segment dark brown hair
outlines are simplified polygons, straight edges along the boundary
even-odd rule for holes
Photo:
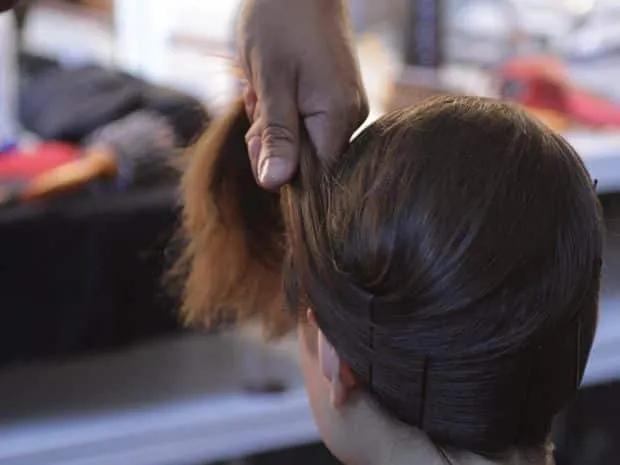
[[[514,448],[542,445],[549,433],[551,420],[579,388],[596,326],[602,247],[601,215],[593,185],[579,157],[565,140],[513,106],[497,101],[471,97],[442,97],[384,116],[362,132],[339,159],[322,164],[306,139],[302,141],[299,173],[279,194],[262,191],[254,182],[243,137],[250,125],[240,104],[212,127],[195,149],[183,185],[187,247],[178,269],[186,276],[183,313],[189,321],[209,322],[228,312],[239,318],[261,317],[274,335],[288,330],[298,309],[311,306],[321,329],[381,408],[405,423],[422,429],[441,446],[489,454]]]

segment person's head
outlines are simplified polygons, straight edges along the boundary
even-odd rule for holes
[[[326,445],[345,462],[359,462],[385,431],[422,431],[435,445],[451,453],[470,452],[487,456],[544,447],[554,415],[572,398],[581,380],[596,327],[602,248],[602,223],[594,186],[577,154],[564,140],[515,107],[496,101],[470,97],[445,97],[384,116],[361,133],[342,156],[329,165],[321,164],[305,141],[297,177],[277,195],[263,191],[254,184],[242,135],[250,124],[240,108],[214,126],[194,151],[184,183],[185,231],[189,243],[180,267],[187,272],[184,313],[190,321],[208,321],[228,311],[242,318],[258,315],[277,333],[288,329],[285,305],[299,321],[301,361],[312,409]]]

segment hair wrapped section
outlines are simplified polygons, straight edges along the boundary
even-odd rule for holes
[[[185,253],[177,269],[185,278],[184,315],[188,321],[209,324],[228,314],[239,320],[260,317],[273,336],[290,329],[291,314],[283,309],[313,308],[319,328],[379,406],[404,423],[421,428],[439,445],[483,453],[544,444],[553,416],[570,400],[581,380],[594,335],[601,272],[602,226],[598,202],[590,179],[579,157],[563,139],[545,129],[519,110],[499,102],[466,97],[433,100],[416,108],[387,115],[363,131],[338,158],[324,164],[302,130],[298,174],[279,194],[269,193],[256,186],[244,141],[249,124],[241,104],[212,127],[195,149],[183,184]]]

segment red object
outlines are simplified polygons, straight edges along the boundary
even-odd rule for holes
[[[572,85],[561,64],[555,60],[548,58],[520,58],[510,61],[500,68],[498,73],[501,87],[500,92],[502,97],[524,105],[533,109],[550,110],[558,113],[566,117],[574,123],[589,126],[598,127],[611,126],[620,128],[620,105],[610,101],[590,91]]]
[[[20,148],[4,153],[0,158],[0,181],[15,181],[28,180],[57,167],[76,160],[80,157],[80,149],[76,146],[69,144],[57,142],[44,142],[35,145],[31,151],[26,151]]]

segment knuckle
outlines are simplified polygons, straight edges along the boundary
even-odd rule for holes
[[[250,128],[247,132],[245,136],[245,139],[246,143],[249,143],[251,139],[252,139],[258,136],[259,138],[261,135],[261,129],[255,122]]]
[[[295,143],[297,138],[296,137],[292,130],[282,125],[270,124],[263,130],[262,137],[263,143],[271,147],[286,144],[286,145]]]

